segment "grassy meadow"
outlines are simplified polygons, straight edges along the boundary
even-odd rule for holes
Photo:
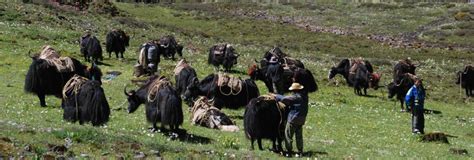
[[[223,109],[240,126],[240,131],[231,133],[191,125],[188,111],[184,108],[185,122],[182,127],[188,132],[185,136],[177,139],[169,135],[149,132],[143,104],[133,115],[126,112],[127,102],[122,88],[139,88],[131,83],[133,66],[136,62],[139,45],[151,39],[156,39],[165,35],[174,35],[180,44],[184,46],[184,56],[196,70],[200,79],[214,72],[212,67],[207,64],[207,51],[213,44],[226,42],[233,44],[240,56],[235,75],[246,78],[247,68],[266,51],[277,45],[282,47],[284,52],[301,60],[313,73],[319,85],[319,91],[310,94],[308,119],[303,131],[306,157],[330,159],[473,159],[474,149],[474,103],[472,98],[467,98],[455,83],[455,72],[474,62],[473,39],[474,6],[467,4],[419,4],[387,5],[341,3],[326,3],[317,5],[282,4],[218,3],[194,4],[186,3],[153,5],[126,3],[112,3],[119,13],[113,17],[98,4],[83,12],[43,5],[6,2],[0,2],[0,82],[0,107],[0,157],[22,157],[33,158],[70,157],[100,159],[153,157],[200,159],[284,158],[267,150],[271,147],[270,141],[264,141],[264,150],[250,150],[250,141],[245,138],[242,119],[244,108],[236,110]],[[65,56],[71,56],[83,61],[79,51],[79,37],[89,28],[104,44],[106,32],[114,28],[121,28],[131,35],[131,44],[124,55],[125,59],[110,58],[105,54],[104,65],[100,66],[102,72],[115,71],[123,72],[117,78],[103,82],[103,87],[112,110],[110,120],[106,126],[95,127],[70,123],[62,120],[61,100],[52,96],[46,98],[47,108],[40,107],[38,98],[23,91],[24,79],[31,60],[27,55],[29,51],[37,54],[43,45],[51,45]],[[381,86],[391,82],[393,65],[400,59],[411,57],[418,65],[417,74],[423,78],[428,93],[425,108],[442,112],[439,114],[425,114],[425,132],[439,131],[455,136],[449,138],[449,144],[420,142],[419,137],[411,133],[411,114],[401,113],[398,102],[387,98],[387,89],[368,90],[369,97],[356,96],[340,75],[336,77],[335,83],[327,79],[328,70],[342,58],[363,57],[371,61],[376,71],[382,74]],[[350,30],[356,33],[396,36],[419,31],[418,38],[432,42],[467,46],[472,49],[418,48],[395,48],[358,36],[328,33],[310,32],[294,25],[237,14],[241,10],[252,12],[264,12],[268,15],[279,16],[291,15],[305,19],[307,23]],[[172,77],[175,61],[163,60],[159,65],[161,75]],[[453,154],[450,149],[467,149],[468,155]],[[456,16],[461,11],[472,19],[457,20]],[[73,143],[64,153],[54,147]],[[257,82],[262,95],[268,91],[262,82]],[[462,31],[466,33],[462,36],[455,34]],[[433,22],[443,18],[441,23]]]

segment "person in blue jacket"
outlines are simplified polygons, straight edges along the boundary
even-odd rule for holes
[[[277,94],[275,95],[276,101],[280,101],[286,105],[289,109],[289,113],[287,119],[287,123],[285,129],[285,145],[288,152],[288,157],[293,153],[292,149],[293,135],[295,135],[296,139],[296,144],[298,151],[296,157],[302,156],[303,150],[303,136],[302,127],[305,123],[308,110],[308,96],[307,92],[303,90],[304,86],[298,83],[292,83],[291,87],[288,89],[294,93],[289,96],[285,96]]]
[[[418,78],[415,79],[415,84],[410,88],[405,97],[405,100],[406,106],[410,106],[412,113],[412,132],[418,134],[424,134],[424,102],[426,94],[422,84],[422,80]]]

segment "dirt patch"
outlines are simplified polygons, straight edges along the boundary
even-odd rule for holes
[[[13,156],[16,152],[16,147],[15,149],[14,145],[11,140],[7,137],[1,137],[0,140],[0,157],[4,157]]]

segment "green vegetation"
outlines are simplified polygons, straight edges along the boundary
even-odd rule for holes
[[[85,13],[32,4],[10,3],[0,2],[0,81],[2,81],[0,93],[0,105],[2,109],[0,116],[0,155],[36,157],[52,156],[103,157],[117,157],[132,158],[140,152],[152,158],[158,154],[167,158],[282,158],[277,154],[267,151],[249,150],[250,142],[244,137],[242,117],[244,109],[223,111],[236,121],[241,130],[233,134],[191,125],[187,118],[183,126],[189,135],[180,141],[159,133],[149,133],[143,106],[133,114],[126,114],[127,103],[122,91],[124,86],[134,87],[130,80],[138,46],[148,40],[171,34],[185,47],[184,56],[197,71],[200,79],[213,72],[213,68],[206,64],[208,47],[216,43],[226,42],[232,43],[241,55],[235,70],[243,72],[266,51],[276,44],[282,46],[285,52],[302,60],[315,75],[321,90],[310,95],[310,112],[304,129],[305,149],[312,157],[337,159],[344,158],[362,159],[379,157],[385,159],[425,158],[430,159],[471,159],[474,152],[474,112],[472,99],[465,99],[458,86],[454,84],[455,72],[474,60],[474,52],[431,48],[413,49],[394,48],[356,36],[308,32],[293,25],[231,15],[232,11],[241,8],[248,11],[264,9],[274,15],[309,15],[323,25],[352,29],[365,19],[366,25],[355,30],[362,33],[397,34],[416,30],[441,16],[449,15],[450,10],[466,12],[465,5],[457,4],[448,8],[442,5],[425,6],[421,4],[389,6],[343,4],[305,7],[294,5],[260,5],[224,3],[210,4],[195,4],[153,5],[114,3],[120,13],[113,17],[108,13]],[[101,68],[104,73],[108,71],[120,71],[124,73],[111,81],[104,82],[103,86],[112,110],[110,121],[104,128],[63,122],[59,99],[51,96],[46,99],[49,107],[41,108],[37,97],[23,92],[24,77],[31,61],[27,56],[28,51],[37,52],[46,43],[61,51],[62,55],[83,59],[79,53],[78,37],[87,29],[91,29],[103,43],[106,32],[113,28],[121,28],[133,37],[123,61],[106,58]],[[416,71],[425,81],[428,92],[426,108],[443,112],[439,114],[426,114],[426,132],[439,131],[458,137],[449,139],[450,144],[420,142],[410,131],[410,114],[399,113],[399,104],[393,100],[387,99],[386,89],[369,90],[370,97],[357,97],[351,88],[347,87],[339,75],[336,80],[342,82],[338,85],[328,81],[327,74],[330,67],[341,59],[360,56],[369,59],[383,75],[381,85],[391,82],[392,65],[399,59],[410,57],[421,65]],[[457,21],[451,24],[444,24],[438,29],[445,31],[472,30],[472,21]],[[160,65],[162,75],[171,77],[175,62],[164,59]],[[53,145],[64,145],[69,138],[73,143],[66,153],[55,153]],[[458,155],[450,153],[450,148],[466,148],[471,155]],[[456,36],[445,40],[455,44],[462,44]],[[258,82],[261,94],[268,92],[262,83]],[[270,142],[264,141],[265,148],[270,148]],[[190,116],[185,108],[185,117]]]

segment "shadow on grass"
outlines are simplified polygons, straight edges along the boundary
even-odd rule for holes
[[[183,129],[178,129],[177,131],[173,132],[169,130],[162,130],[163,134],[174,140],[178,140],[182,142],[190,143],[195,144],[209,144],[212,140],[209,138],[193,134],[191,134],[187,133],[187,131]],[[174,134],[177,134],[177,137],[175,137],[176,135]]]
[[[424,113],[427,114],[442,114],[442,112],[437,110],[424,109]]]
[[[109,66],[113,66],[110,64],[98,61],[97,64],[98,65]]]
[[[371,95],[360,95],[363,97],[373,98],[377,98],[377,96]]]

